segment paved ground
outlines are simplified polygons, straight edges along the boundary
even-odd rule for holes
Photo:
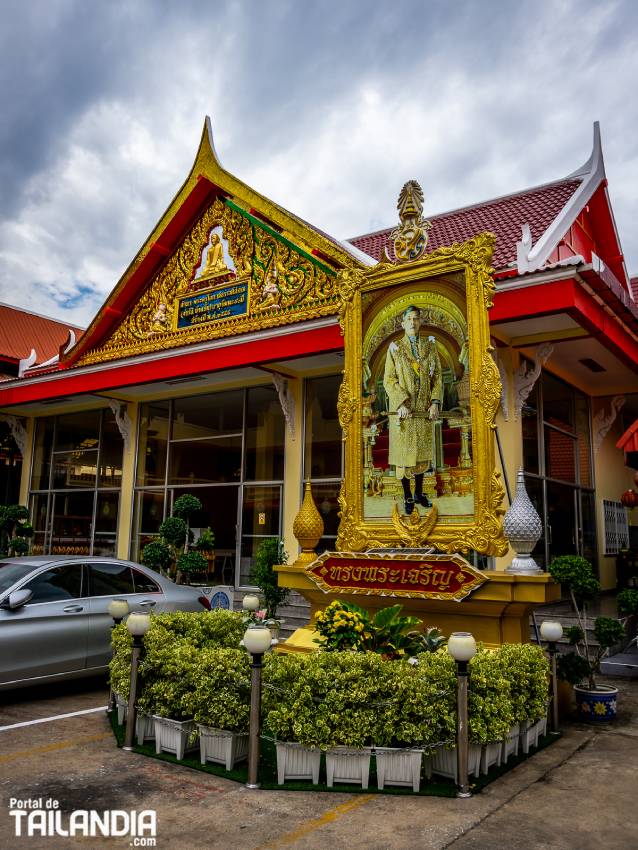
[[[16,837],[13,818],[7,813],[10,799],[54,798],[67,813],[77,809],[156,809],[158,814],[157,847],[181,850],[399,850],[506,850],[599,850],[600,846],[623,850],[638,848],[637,766],[638,762],[638,682],[623,680],[619,720],[611,727],[593,728],[567,721],[563,738],[469,800],[398,796],[250,791],[229,781],[117,750],[103,712],[83,714],[46,723],[0,731],[0,850],[57,850],[82,846],[99,849],[131,847],[129,838]],[[102,681],[0,695],[0,726],[106,705],[107,691]]]

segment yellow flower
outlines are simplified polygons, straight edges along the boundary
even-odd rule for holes
[[[599,701],[594,703],[594,713],[600,715],[604,716],[607,712],[605,703]]]

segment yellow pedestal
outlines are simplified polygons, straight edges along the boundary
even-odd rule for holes
[[[311,624],[317,611],[322,610],[335,599],[351,602],[372,613],[379,609],[400,602],[403,607],[402,614],[420,617],[425,626],[438,628],[447,636],[456,631],[468,631],[490,648],[506,643],[529,643],[529,615],[534,608],[560,599],[560,586],[546,574],[530,576],[491,571],[482,573],[488,580],[470,596],[459,602],[422,598],[397,598],[341,593],[323,593],[307,575],[301,564],[276,566],[280,585],[297,590],[311,605],[311,619],[308,625],[297,630],[280,649],[285,652],[308,652],[318,649],[314,640],[317,636]]]

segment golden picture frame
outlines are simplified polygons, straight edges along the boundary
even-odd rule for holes
[[[508,548],[502,527],[502,503],[504,491],[495,463],[494,421],[501,397],[500,374],[491,353],[488,312],[495,290],[490,263],[496,237],[486,232],[462,244],[437,249],[421,259],[403,263],[383,262],[369,270],[347,269],[338,274],[339,312],[345,345],[343,380],[338,395],[338,413],[345,444],[345,471],[340,496],[340,523],[336,547],[340,551],[358,552],[378,548],[433,548],[446,553],[475,551],[487,555],[504,555]],[[410,397],[403,384],[417,380]]]

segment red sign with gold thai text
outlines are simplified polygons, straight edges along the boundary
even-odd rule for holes
[[[324,592],[462,600],[488,580],[487,576],[474,568],[460,555],[416,555],[326,552],[306,568],[307,574]]]

